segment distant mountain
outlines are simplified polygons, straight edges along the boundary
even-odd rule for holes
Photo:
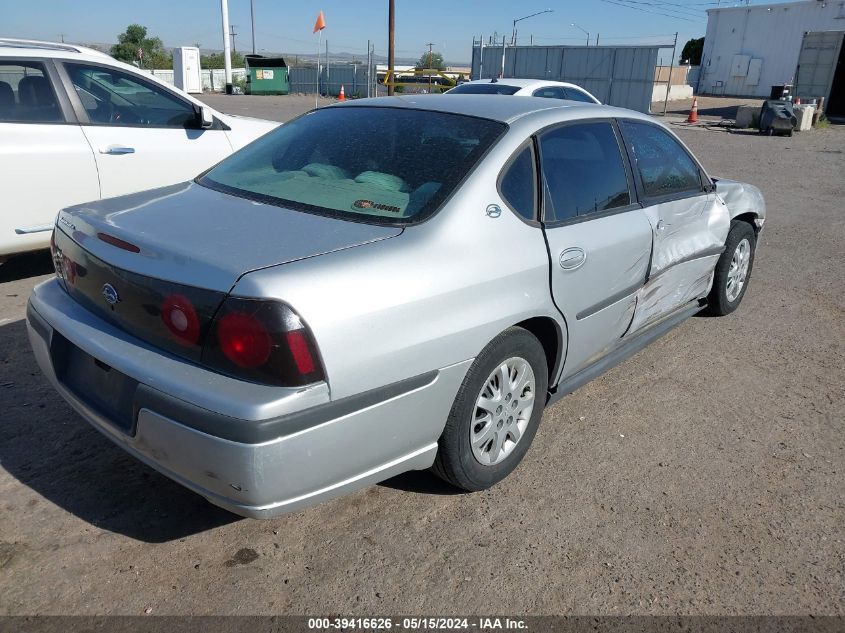
[[[316,63],[316,53],[295,53],[261,50],[260,54],[267,56],[282,56],[291,64],[296,60],[307,63]],[[329,61],[348,63],[355,61],[360,61],[366,63],[366,55],[356,54],[345,52],[336,52],[329,49]],[[80,45],[95,48],[108,54],[113,44],[108,43],[78,43]],[[396,57],[395,61],[396,65],[415,65],[419,58],[401,57]],[[445,65],[457,67],[470,66],[469,62],[461,61],[447,61]],[[216,49],[200,47],[201,54],[205,55],[215,53],[222,53],[222,49]],[[386,56],[375,54],[375,64],[387,64]],[[166,50],[172,50],[176,46],[165,45]],[[323,64],[325,59],[323,50],[320,57]],[[249,54],[251,50],[240,50],[244,54]]]

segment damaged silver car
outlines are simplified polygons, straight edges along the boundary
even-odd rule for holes
[[[59,215],[51,242],[57,277],[36,287],[28,304],[29,337],[39,364],[56,389],[87,421],[137,458],[224,508],[246,516],[267,517],[293,510],[414,469],[428,469],[464,490],[484,490],[515,469],[533,441],[545,407],[615,365],[700,310],[723,316],[737,309],[747,289],[766,208],[758,189],[709,177],[690,151],[668,129],[644,114],[603,106],[545,99],[450,95],[359,100],[310,112],[261,138],[191,182],[65,209]]]

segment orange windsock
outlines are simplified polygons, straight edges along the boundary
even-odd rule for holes
[[[320,31],[326,27],[326,24],[323,11],[321,10],[314,25],[313,33]]]

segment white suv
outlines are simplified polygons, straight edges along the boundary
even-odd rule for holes
[[[47,247],[57,212],[62,208],[95,199],[112,197],[189,180],[236,150],[275,128],[279,123],[222,114],[185,93],[132,66],[117,61],[103,53],[80,46],[22,40],[0,39],[0,166],[5,200],[0,211],[0,261],[15,253]]]

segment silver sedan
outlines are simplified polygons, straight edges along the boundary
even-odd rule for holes
[[[645,115],[622,109],[531,97],[444,95],[359,100],[310,112],[256,141],[191,182],[66,209],[59,214],[51,243],[57,277],[36,287],[28,305],[29,337],[39,364],[56,389],[85,419],[132,455],[215,503],[245,516],[268,518],[415,469],[428,469],[466,491],[488,488],[510,474],[530,447],[545,407],[607,370],[698,311],[724,316],[737,308],[747,288],[766,208],[756,187],[710,177],[692,154],[668,129]]]

